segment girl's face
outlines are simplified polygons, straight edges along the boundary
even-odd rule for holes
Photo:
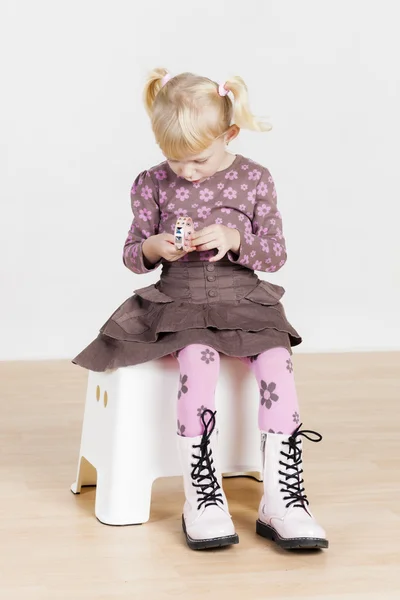
[[[235,126],[231,126],[227,133],[217,139],[205,150],[200,154],[188,157],[179,161],[167,159],[170,168],[180,177],[194,183],[201,182],[215,174],[217,172],[229,167],[232,161],[232,155],[226,151],[226,145],[239,134],[239,129]]]

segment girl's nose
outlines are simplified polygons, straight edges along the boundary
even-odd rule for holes
[[[182,177],[186,179],[190,180],[193,178],[194,172],[192,167],[190,166],[185,166],[182,168],[181,175]]]

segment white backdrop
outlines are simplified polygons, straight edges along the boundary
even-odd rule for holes
[[[173,72],[189,70],[218,79],[239,73],[248,83],[254,112],[269,116],[275,128],[269,134],[243,134],[234,149],[267,165],[275,178],[290,256],[283,270],[269,279],[286,287],[285,305],[289,318],[305,337],[301,351],[400,349],[399,203],[400,73],[399,4],[393,1],[337,0],[272,0],[207,0],[200,3],[187,0],[136,2],[125,0],[72,0],[68,2],[13,0],[1,2],[0,27],[2,66],[1,120],[0,359],[20,359],[72,357],[91,341],[108,316],[135,289],[153,281],[154,277],[132,275],[121,263],[122,246],[131,220],[129,192],[135,174],[160,160],[141,101],[143,78],[152,66],[166,66]]]

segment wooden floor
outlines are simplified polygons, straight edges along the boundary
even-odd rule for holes
[[[305,451],[306,487],[313,511],[329,534],[331,548],[325,552],[287,553],[255,535],[256,510],[261,493],[261,484],[247,479],[225,480],[225,487],[241,544],[229,549],[195,553],[186,547],[181,530],[180,518],[183,496],[181,478],[158,480],[154,487],[150,522],[142,526],[112,527],[102,525],[93,516],[95,488],[88,488],[79,496],[72,495],[69,488],[75,476],[85,392],[86,372],[65,362],[29,363],[0,363],[0,599],[5,600],[155,599],[178,598],[193,600],[257,599],[354,600],[400,600],[400,353],[296,356],[295,363],[304,424],[324,434],[323,444],[307,444]]]

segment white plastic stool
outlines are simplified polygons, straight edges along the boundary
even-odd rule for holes
[[[182,475],[176,445],[177,429],[176,406],[179,383],[178,361],[170,357],[139,365],[102,373],[90,372],[89,376],[81,442],[76,481],[70,488],[77,495],[83,486],[97,485],[95,507],[95,516],[103,523],[113,525],[139,524],[148,521],[150,513],[151,491],[154,480],[161,477]],[[260,435],[257,422],[259,391],[255,378],[238,359],[222,357],[220,377],[216,392],[217,422],[219,433],[219,462],[223,474],[250,474],[261,480]]]

